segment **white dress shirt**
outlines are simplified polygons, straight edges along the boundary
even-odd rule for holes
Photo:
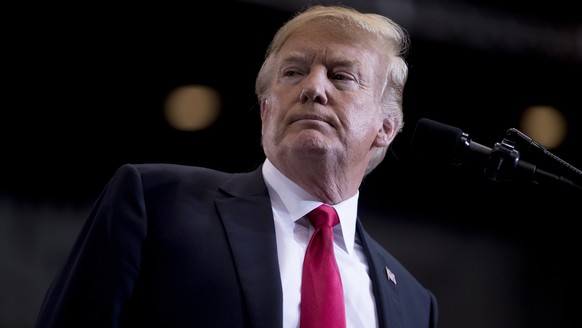
[[[286,177],[271,164],[267,158],[263,166],[263,174],[269,191],[274,218],[277,246],[283,294],[283,328],[299,328],[299,310],[302,267],[305,251],[314,229],[304,216],[322,203]],[[355,237],[355,229],[359,191],[353,197],[333,206],[338,213],[340,223],[334,227],[334,250],[341,276],[345,296],[346,320],[348,328],[372,328],[378,326],[376,310],[371,280],[368,274],[368,265],[361,245]]]

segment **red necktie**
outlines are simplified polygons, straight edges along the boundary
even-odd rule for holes
[[[339,222],[338,216],[334,208],[325,204],[323,204],[306,215],[315,229],[307,248],[303,265],[301,292],[300,315],[300,328],[339,328],[346,327],[346,319],[344,305],[344,299],[341,279],[335,258],[333,244],[333,236],[332,227]]]

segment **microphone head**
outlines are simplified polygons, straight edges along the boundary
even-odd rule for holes
[[[432,120],[425,118],[420,118],[413,133],[410,146],[413,152],[417,155],[435,162],[457,165],[461,164],[463,155],[467,146],[468,136],[463,133],[461,129]]]

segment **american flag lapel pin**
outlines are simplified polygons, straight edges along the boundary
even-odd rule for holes
[[[386,265],[385,270],[386,274],[389,281],[396,285],[396,279],[394,274]]]

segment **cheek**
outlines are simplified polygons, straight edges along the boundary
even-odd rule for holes
[[[351,135],[360,140],[367,139],[374,139],[381,127],[382,123],[380,119],[377,114],[369,111],[363,112],[359,112],[355,111],[351,113],[348,121],[350,124],[349,130]]]

